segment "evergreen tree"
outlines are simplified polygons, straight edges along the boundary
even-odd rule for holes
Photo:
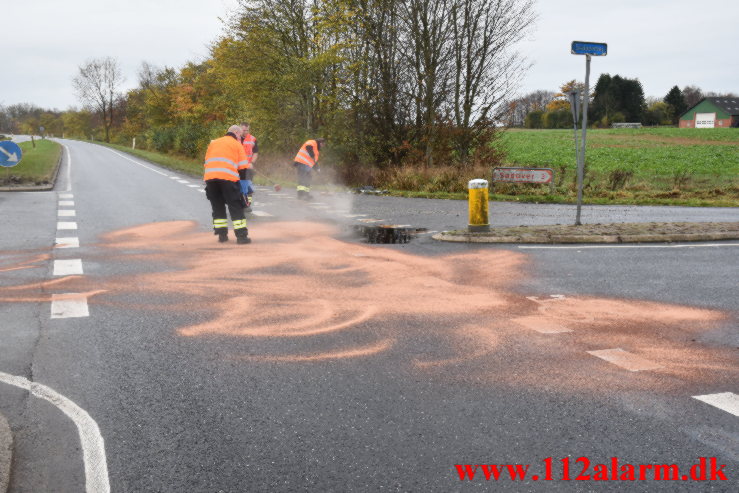
[[[672,124],[677,124],[680,117],[687,109],[687,105],[682,92],[676,84],[668,93],[663,100],[668,106],[668,110]]]

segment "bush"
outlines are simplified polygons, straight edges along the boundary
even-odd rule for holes
[[[543,118],[544,112],[540,110],[536,110],[528,113],[525,118],[525,127],[532,129],[538,129],[543,128]]]

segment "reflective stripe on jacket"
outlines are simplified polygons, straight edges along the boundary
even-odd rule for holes
[[[243,142],[242,142],[245,153],[248,160],[249,164],[247,168],[251,168],[252,166],[251,164],[253,160],[253,149],[256,143],[256,139],[252,134],[247,134],[244,138]]]
[[[230,135],[225,136],[211,141],[206,152],[204,164],[204,180],[219,179],[237,182],[239,179],[238,169],[248,167],[248,161],[243,147],[239,141]]]
[[[307,140],[303,145],[297,154],[294,160],[295,162],[307,165],[313,168],[318,161],[319,157],[319,152],[317,142],[314,140]],[[307,150],[307,146],[312,146],[314,158],[311,157]]]

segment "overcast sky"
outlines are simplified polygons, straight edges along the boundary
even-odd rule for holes
[[[70,82],[86,59],[108,56],[118,58],[127,79],[124,89],[137,86],[137,71],[143,60],[158,66],[180,67],[188,61],[202,60],[208,56],[208,46],[223,31],[221,19],[233,14],[237,0],[1,0],[0,13],[3,22],[0,34],[0,104],[33,103],[41,107],[63,109],[78,104]],[[608,42],[608,56],[593,58],[591,80],[592,85],[602,72],[640,79],[646,96],[663,97],[672,86],[696,85],[705,91],[739,93],[739,0],[538,0],[535,5],[539,16],[533,34],[518,48],[533,64],[520,89],[521,94],[539,89],[556,90],[568,79],[584,80],[585,58],[569,54],[572,40]]]

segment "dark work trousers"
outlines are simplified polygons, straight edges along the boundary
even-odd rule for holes
[[[311,183],[312,173],[312,168],[306,164],[295,162],[294,165],[296,168],[298,176],[298,191],[302,191],[309,192]]]
[[[241,194],[239,182],[216,179],[206,180],[206,198],[211,202],[214,229],[218,229],[227,228],[227,222],[226,207],[227,207],[235,230],[240,229],[239,226],[246,227],[245,217],[243,207],[243,197]]]

